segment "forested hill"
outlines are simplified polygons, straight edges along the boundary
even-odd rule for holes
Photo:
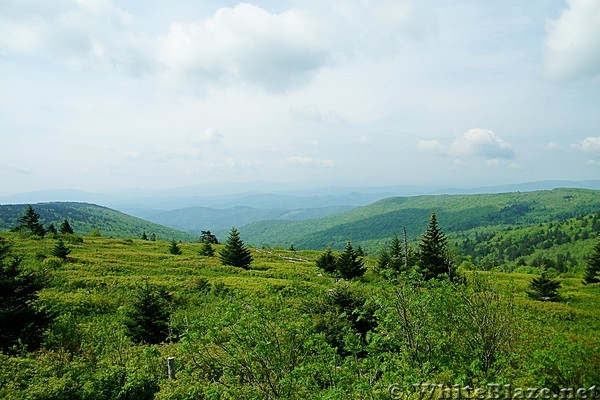
[[[250,224],[239,229],[243,238],[254,245],[277,244],[284,246],[292,244],[297,248],[342,248],[348,239],[376,250],[395,233],[401,234],[405,226],[409,240],[415,240],[422,234],[432,212],[436,212],[441,225],[447,234],[456,234],[473,230],[501,230],[565,220],[569,218],[583,215],[594,214],[600,211],[600,191],[583,189],[555,189],[547,191],[543,191],[469,195],[434,195],[407,197],[392,197],[343,213],[324,218],[301,221],[263,221]]]
[[[193,235],[134,217],[112,209],[94,204],[73,202],[52,202],[48,203],[40,203],[31,205],[40,216],[40,223],[45,227],[52,224],[57,227],[66,218],[77,234],[82,235],[89,235],[93,233],[120,238],[139,238],[145,231],[149,237],[154,233],[158,239],[167,240],[198,240]],[[19,225],[19,219],[23,214],[26,208],[26,204],[15,204],[13,205],[0,205],[0,230],[9,230]]]

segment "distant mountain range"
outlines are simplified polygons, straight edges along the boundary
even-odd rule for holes
[[[287,247],[293,244],[296,249],[342,248],[348,240],[372,248],[377,248],[396,233],[401,235],[405,227],[409,240],[415,240],[422,234],[432,213],[436,212],[440,225],[446,233],[454,234],[475,229],[486,229],[490,230],[507,229],[560,220],[577,216],[600,212],[600,191],[585,189],[555,189],[548,191],[518,192],[493,194],[447,195],[433,195],[386,198],[366,206],[358,207],[346,212],[317,219],[298,221],[275,220],[254,222],[239,229],[243,239],[256,246],[269,245],[278,245]]]
[[[0,197],[0,204],[33,204],[41,202],[75,202],[96,203],[145,220],[196,236],[203,230],[210,230],[223,240],[231,227],[245,228],[241,231],[254,244],[269,243],[284,240],[312,246],[317,242],[301,238],[300,220],[319,228],[329,221],[328,217],[344,220],[351,210],[393,197],[410,197],[427,195],[513,193],[564,188],[600,189],[600,180],[585,181],[544,181],[507,185],[472,188],[426,187],[405,185],[380,187],[326,187],[310,189],[295,189],[292,185],[267,184],[263,182],[229,185],[199,185],[173,189],[159,190],[132,189],[108,194],[68,190],[43,191]],[[297,231],[289,235],[285,233],[272,238],[266,231],[279,231],[288,226]],[[330,239],[322,243],[339,245],[339,240]],[[167,237],[174,235],[164,232]]]

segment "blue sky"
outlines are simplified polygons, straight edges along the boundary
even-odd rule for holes
[[[206,183],[268,181],[306,185],[421,185],[476,186],[556,179],[600,179],[600,2],[595,0],[465,1],[458,0],[354,1],[343,2],[304,0],[239,2],[217,1],[3,0],[0,9],[0,195],[39,190],[69,188],[105,192],[123,188],[166,188]]]

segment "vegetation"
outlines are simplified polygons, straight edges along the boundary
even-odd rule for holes
[[[170,245],[168,251],[170,254],[175,255],[181,255],[182,253],[182,251],[177,242],[174,238],[170,243]]]
[[[71,251],[71,250],[65,245],[63,240],[59,238],[56,243],[51,253],[54,256],[63,260],[66,260]]]
[[[454,276],[453,267],[453,263],[449,255],[448,250],[447,238],[438,225],[436,215],[434,212],[431,217],[425,233],[422,237],[419,246],[418,267],[425,280],[436,278],[444,274],[450,277]]]
[[[0,399],[273,399],[389,399],[391,384],[405,398],[417,398],[413,384],[419,383],[481,387],[496,383],[509,383],[514,387],[545,387],[558,394],[561,388],[587,388],[600,382],[600,284],[582,282],[599,248],[594,230],[595,212],[498,231],[484,227],[463,237],[445,237],[447,211],[441,208],[423,221],[420,231],[428,246],[417,246],[419,237],[403,242],[391,230],[386,259],[377,250],[361,257],[349,240],[342,252],[301,249],[297,246],[247,248],[235,228],[224,244],[175,241],[182,253],[175,258],[166,252],[169,241],[140,239],[140,228],[128,238],[66,235],[42,237],[25,232],[0,232],[0,338]],[[498,255],[499,248],[534,239],[543,229],[546,245],[514,260]],[[528,293],[551,285],[532,285],[547,280],[560,284],[560,296],[553,301],[536,301]],[[452,262],[461,279],[433,279],[445,276],[436,263],[421,263],[433,259]],[[59,239],[68,244],[70,251],[67,264],[52,253]],[[541,267],[568,249],[564,270],[556,263],[542,272]],[[166,378],[166,357],[175,357],[176,379]],[[251,258],[246,267],[221,262],[224,254],[236,260]],[[481,255],[469,256],[459,251],[466,240]],[[207,257],[200,252],[207,244],[222,257]],[[485,265],[491,256],[497,262],[490,269]],[[342,271],[361,271],[345,275],[341,280]],[[68,218],[76,227],[77,219]]]
[[[585,271],[584,282],[589,284],[594,283],[600,283],[600,235],[598,235],[598,238],[593,250],[589,257],[587,261],[587,267]]]
[[[244,269],[248,269],[253,260],[251,253],[245,246],[244,242],[240,239],[239,234],[236,228],[232,228],[228,238],[224,245],[224,246],[220,253],[220,259],[222,264],[237,267]]]
[[[58,230],[59,233],[64,235],[65,234],[74,234],[74,231],[70,224],[69,225],[68,219],[65,218],[60,225],[59,229]]]
[[[68,219],[70,227],[80,235],[93,236],[94,231],[108,237],[125,238],[139,237],[139,232],[146,231],[149,237],[165,240],[173,238],[179,240],[192,241],[196,237],[191,234],[139,219],[109,208],[87,203],[63,202],[56,202],[52,203],[39,203],[32,206],[38,216],[38,222],[42,228],[51,224],[58,228],[64,220]],[[28,206],[21,204],[0,205],[0,230],[10,230],[21,224],[20,216],[29,215]],[[24,228],[27,233],[33,225],[35,232],[31,232],[41,237],[44,233],[36,226],[28,216],[30,227]]]
[[[43,225],[39,223],[40,215],[35,211],[31,205],[27,205],[25,209],[24,213],[19,219],[20,225],[16,227],[17,229],[21,228],[22,229],[29,230],[32,234],[40,236],[44,236],[45,232]]]
[[[0,238],[0,352],[13,353],[22,350],[36,350],[41,341],[42,333],[50,320],[50,316],[41,306],[38,300],[38,292],[45,286],[41,275],[33,271],[29,271],[22,267],[22,259],[20,255],[12,253],[11,246],[2,236]]]
[[[557,301],[559,298],[559,294],[558,290],[561,286],[560,282],[552,279],[547,276],[547,272],[545,268],[542,268],[541,274],[538,278],[533,278],[530,284],[530,289],[527,293],[529,297],[535,300],[544,301]]]

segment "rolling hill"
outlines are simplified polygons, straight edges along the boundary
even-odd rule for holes
[[[409,239],[414,241],[421,235],[432,212],[436,212],[439,221],[445,232],[449,234],[468,231],[472,229],[504,229],[529,226],[597,212],[600,210],[600,191],[584,189],[556,189],[547,191],[521,192],[495,194],[418,196],[408,197],[392,197],[342,213],[323,218],[300,221],[290,221],[276,220],[255,222],[240,228],[241,236],[248,242],[255,245],[277,245],[288,246],[293,243],[296,248],[342,248],[347,240],[372,248],[377,248],[394,234],[402,232],[402,227],[406,228]]]
[[[123,238],[139,238],[144,230],[148,235],[155,234],[158,239],[167,240],[175,239],[189,241],[198,239],[191,234],[140,219],[106,207],[87,203],[63,202],[33,204],[33,208],[40,216],[40,221],[46,228],[49,224],[53,224],[57,227],[66,217],[77,234],[84,235],[89,235],[96,230],[102,235]],[[23,215],[26,205],[22,204],[14,204],[12,205],[0,205],[0,230],[10,230],[19,224],[19,218]]]

